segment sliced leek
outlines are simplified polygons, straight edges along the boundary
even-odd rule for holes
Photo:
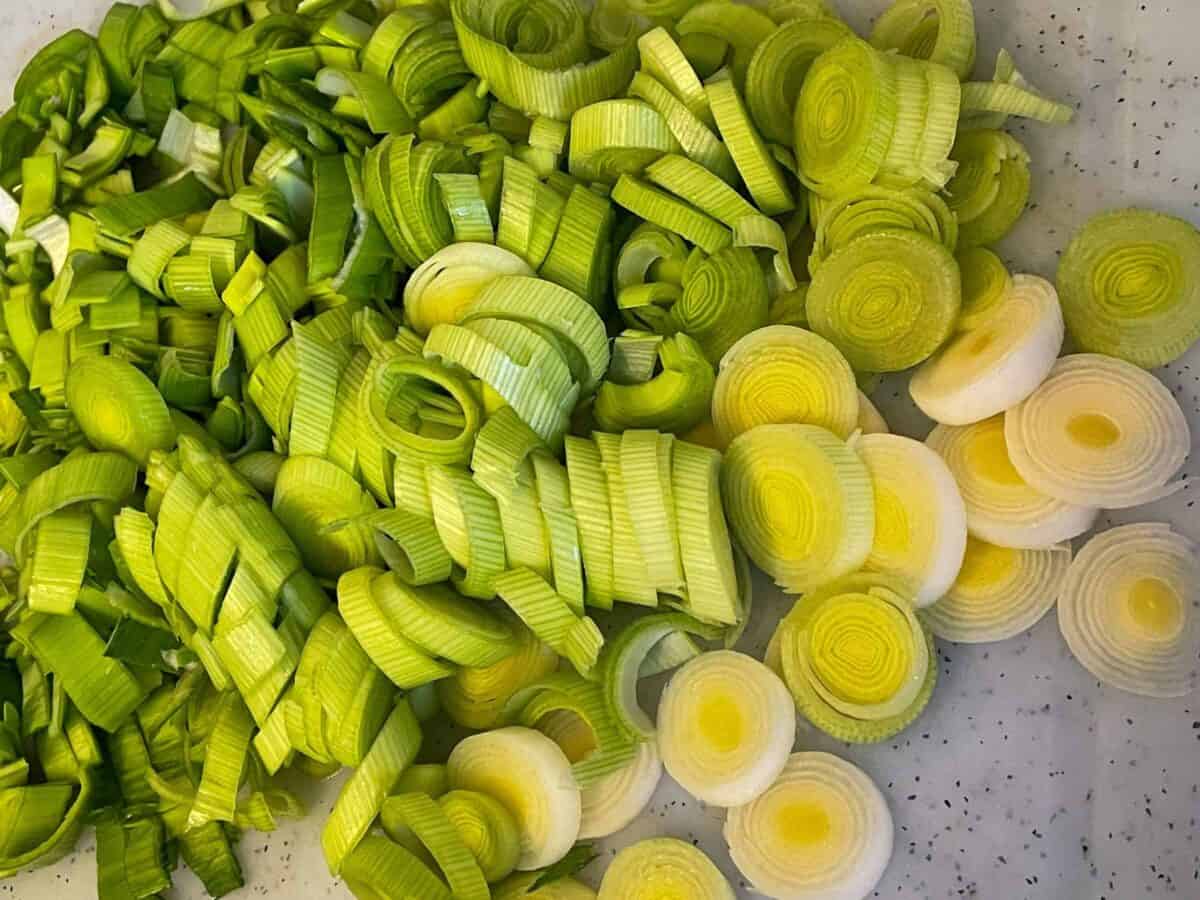
[[[456,790],[442,795],[438,801],[445,816],[458,833],[461,840],[475,858],[486,880],[490,883],[498,882],[512,873],[520,857],[520,836],[517,823],[512,814],[497,800],[489,795],[471,791]]]
[[[406,324],[419,334],[426,335],[438,323],[456,324],[483,287],[501,275],[533,275],[526,261],[496,245],[468,242],[449,245],[428,258],[411,275],[404,289],[404,311]]]
[[[1069,545],[1059,545],[1040,550],[1021,550],[988,544],[975,538],[968,538],[962,566],[953,585],[937,603],[921,611],[921,619],[938,638],[959,643],[984,643],[1005,640],[1025,632],[1039,622],[1057,601],[1071,562],[1071,554]]]
[[[892,817],[883,794],[861,769],[829,753],[802,752],[793,754],[779,778],[756,801],[729,811],[723,832],[735,865],[757,891],[768,895],[803,900],[859,900],[872,894],[892,856],[894,831]]]
[[[664,767],[655,741],[646,741],[639,744],[631,761],[619,770],[598,780],[581,792],[582,814],[579,838],[583,840],[608,837],[622,830],[636,820],[649,804],[661,780]]]
[[[949,67],[961,80],[967,78],[974,67],[976,51],[975,20],[974,9],[970,0],[898,0],[875,21],[870,40],[877,47],[884,50],[897,50],[904,55],[933,61]]]
[[[910,394],[917,405],[928,417],[946,425],[968,425],[1005,411],[1021,402],[1040,385],[1056,362],[1066,329],[1057,293],[1051,283],[1033,275],[1016,275],[1008,295],[994,307],[994,314],[973,328],[961,332],[919,368],[910,381]]]
[[[691,900],[734,900],[735,895],[728,882],[713,862],[693,844],[675,838],[662,837],[647,839],[627,847],[617,854],[606,871],[598,893],[598,900],[650,900],[654,898],[685,897]]]
[[[1171,480],[1189,454],[1190,438],[1187,421],[1175,397],[1155,377],[1127,362],[1095,354],[1076,354],[1059,359],[1046,380],[1029,398],[1005,414],[1005,438],[1012,464],[1026,482],[1046,494],[1067,503],[1113,508],[1136,506],[1172,494],[1183,486]]]
[[[981,324],[1000,306],[1013,286],[1013,277],[1001,259],[992,251],[985,247],[973,247],[963,250],[957,257],[961,274],[963,300],[961,312],[956,326],[958,331],[969,331]]]
[[[859,395],[859,416],[857,422],[857,429],[865,435],[874,434],[885,434],[890,433],[890,428],[886,420],[869,397],[860,390]]]
[[[75,360],[67,373],[66,402],[90,443],[98,449],[124,451],[143,465],[153,450],[169,450],[175,443],[176,433],[166,405],[150,380],[129,362],[112,357],[93,356]]]
[[[569,170],[571,174],[585,181],[613,184],[621,174],[638,174],[652,161],[676,149],[678,145],[663,117],[648,104],[635,100],[609,100],[583,107],[572,115],[570,133]]]
[[[948,203],[959,218],[959,244],[965,248],[996,243],[1010,232],[1023,212],[1030,195],[1030,158],[1024,147],[1006,132],[985,129],[961,132],[950,157],[958,164],[957,172],[947,185]]]
[[[786,763],[795,738],[795,713],[785,685],[778,676],[750,656],[723,650],[701,655],[677,670],[664,692],[658,715],[658,744],[666,771],[690,793],[709,805],[725,807],[739,806],[758,797],[776,779]]]

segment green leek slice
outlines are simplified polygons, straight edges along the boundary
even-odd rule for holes
[[[766,324],[769,303],[766,278],[752,250],[746,247],[736,247],[723,250],[700,262],[685,280],[682,298],[671,308],[671,322],[680,330],[692,337],[700,347],[711,364],[716,365],[730,348],[743,336]]]
[[[452,900],[453,896],[442,881],[415,855],[404,847],[378,835],[368,835],[349,852],[341,868],[342,877],[355,896],[375,898],[382,900],[403,900],[407,897],[418,896],[424,900]]]
[[[487,882],[494,884],[513,872],[520,856],[520,834],[514,815],[492,796],[474,791],[456,790],[445,794],[438,799],[439,806],[477,862]]]
[[[672,837],[649,838],[628,846],[617,854],[606,871],[597,896],[601,900],[651,900],[674,891],[693,900],[734,900],[735,894],[725,877],[711,860],[693,844]]]
[[[643,219],[679,235],[709,253],[715,253],[731,244],[732,236],[728,229],[688,204],[676,199],[632,176],[622,175],[617,181],[612,191],[613,201]]]
[[[699,36],[726,43],[731,46],[730,70],[740,89],[744,81],[746,73],[755,48],[775,30],[775,23],[764,13],[752,7],[731,4],[718,0],[704,0],[685,11],[675,28],[683,39]]]
[[[1013,277],[1000,257],[986,247],[973,247],[963,250],[957,257],[961,275],[963,300],[962,309],[955,329],[961,332],[972,330],[990,317],[992,313],[1003,301],[1013,286]]]
[[[583,107],[572,115],[570,130],[569,172],[585,181],[596,181],[613,184],[621,174],[638,174],[653,160],[676,149],[678,145],[664,119],[653,107],[636,100],[609,100]]]
[[[650,364],[662,366],[658,374],[634,384],[622,384],[613,380],[612,375],[600,387],[593,406],[593,414],[599,427],[604,430],[618,432],[631,428],[654,428],[661,431],[681,434],[698,424],[708,413],[715,381],[713,369],[698,344],[684,333],[659,340]]]
[[[882,50],[896,50],[907,56],[937,62],[951,69],[961,79],[968,78],[975,63],[976,45],[974,9],[970,0],[898,0],[876,20],[871,35],[871,44]]]
[[[580,617],[554,589],[535,573],[528,569],[512,569],[494,578],[495,591],[537,637],[565,657],[585,677],[590,674],[595,665],[604,641],[594,621],[588,617]]]
[[[614,599],[613,540],[613,521],[608,487],[600,453],[595,444],[585,439],[569,436],[564,441],[571,504],[575,514],[579,532],[580,551],[586,578],[586,603],[606,610],[612,608]]]
[[[484,874],[470,850],[462,840],[450,819],[436,801],[424,794],[408,793],[391,796],[385,802],[383,809],[384,821],[401,824],[411,829],[421,844],[433,857],[456,898],[463,900],[488,900],[490,894]]]
[[[378,558],[371,530],[359,522],[334,531],[324,527],[338,521],[374,511],[375,503],[353,478],[335,465],[319,457],[289,457],[280,468],[272,500],[272,510],[292,538],[310,570],[319,575],[335,577],[358,566],[374,562]]]
[[[1002,131],[984,129],[963,132],[956,142],[950,156],[958,165],[958,170],[947,186],[948,203],[959,218],[959,245],[963,248],[994,244],[1010,232],[1023,212],[1030,195],[1029,155],[1023,146],[1013,137]]]
[[[484,287],[501,275],[533,275],[527,263],[515,254],[491,244],[468,242],[452,244],[427,259],[410,277],[405,287],[404,298],[405,322],[421,335],[427,335],[434,325],[440,323],[455,324]]]
[[[733,82],[719,81],[706,85],[706,91],[714,118],[740,174],[757,206],[768,216],[779,215],[795,208],[795,200],[779,166],[767,150],[751,119]]]

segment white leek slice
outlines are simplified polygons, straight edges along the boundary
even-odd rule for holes
[[[1005,438],[1005,416],[995,416],[981,422],[960,427],[938,425],[925,442],[945,460],[956,480],[965,505],[968,530],[972,536],[989,543],[1017,549],[1041,549],[1069,540],[1090,529],[1099,511],[1094,507],[1065,503],[1040,492],[1025,481],[1012,465]]]
[[[890,428],[886,420],[870,398],[860,390],[858,395],[859,399],[859,415],[855,429],[866,435],[873,434],[885,434],[890,433]]]
[[[661,837],[648,839],[627,847],[618,853],[605,873],[598,895],[598,900],[706,900],[735,900],[735,895],[728,882],[711,860],[695,845],[673,838]]]
[[[729,807],[748,803],[763,792],[782,771],[795,738],[795,707],[782,680],[756,659],[733,651],[721,650],[701,655],[677,671],[663,693],[658,716],[659,747],[667,772],[690,793],[709,805]]]
[[[871,474],[874,490],[875,525],[873,545],[865,567],[902,579],[910,585],[914,606],[928,606],[943,596],[953,582],[961,566],[967,538],[967,526],[965,508],[953,475],[941,457],[922,443],[903,436],[875,434],[861,437],[854,446]]]
[[[1153,376],[1128,362],[1096,354],[1076,354],[1059,359],[1045,382],[1028,399],[1005,414],[1005,435],[1011,462],[1024,479],[1040,491],[1065,502],[1111,509],[1137,506],[1171,495],[1183,486],[1183,482],[1168,483],[1186,460],[1191,446],[1188,423],[1173,394]]]
[[[1016,275],[1007,296],[984,322],[952,339],[938,354],[921,366],[910,382],[910,393],[917,406],[932,419],[945,425],[967,425],[1007,410],[1028,397],[1048,375],[1061,350],[1065,328],[1057,293],[1051,283],[1034,275]]]
[[[502,275],[534,275],[533,271],[526,262],[514,253],[492,244],[468,242],[448,245],[424,261],[409,277],[404,290],[404,312],[406,324],[421,335],[427,335],[434,325],[441,323],[456,324],[485,286]]]
[[[1022,633],[1037,624],[1054,605],[1071,562],[1070,545],[1061,545],[1041,550],[1015,549],[989,544],[970,537],[959,574],[950,589],[936,604],[922,611],[921,619],[937,637],[959,643],[985,643],[1004,640]]]
[[[1200,590],[1200,564],[1195,543],[1172,530],[1168,524],[1148,523],[1118,527],[1092,538],[1077,555],[1067,575],[1058,601],[1059,626],[1074,657],[1100,681],[1137,695],[1161,698],[1186,696],[1199,684],[1196,663],[1200,650],[1200,612],[1195,605]]]
[[[626,766],[594,783],[582,792],[582,819],[579,837],[581,840],[606,837],[620,831],[636,820],[649,803],[661,779],[663,766],[655,741],[647,741],[638,745],[635,756]]]
[[[740,339],[722,357],[713,396],[713,421],[721,441],[726,444],[738,435],[760,424],[804,423],[825,427],[843,440],[855,429],[859,413],[858,392],[853,371],[843,355],[833,344],[813,332],[787,325],[774,325],[758,329]]]
[[[521,833],[521,854],[517,869],[526,871],[551,865],[565,856],[577,839],[581,820],[581,797],[567,757],[555,742],[539,731],[522,727],[507,727],[467,737],[454,748],[447,762],[447,774],[451,788],[477,791],[495,797],[515,816]]]
[[[726,452],[721,475],[724,504],[734,537],[755,563],[789,593],[803,593],[823,583],[860,568],[866,560],[874,540],[875,511],[870,473],[857,454],[828,430],[812,425],[762,425],[737,437]]]
[[[893,820],[884,797],[871,778],[854,765],[826,752],[799,752],[792,755],[779,779],[761,796],[750,804],[730,810],[723,832],[735,865],[759,893],[788,900],[862,900],[872,894],[891,858],[894,835]]]

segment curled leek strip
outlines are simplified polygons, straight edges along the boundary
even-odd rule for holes
[[[662,777],[663,767],[656,743],[646,740],[638,745],[633,759],[622,768],[602,778],[581,792],[582,816],[579,838],[584,840],[607,837],[622,830],[636,820],[649,803]]]
[[[990,317],[972,329],[959,334],[919,368],[910,382],[910,393],[917,406],[934,421],[950,425],[965,425],[980,421],[1017,405],[1039,386],[1052,369],[1062,347],[1065,330],[1057,293],[1050,283],[1036,276],[1016,275],[1012,289]]]
[[[580,107],[617,95],[628,83],[636,62],[636,48],[633,43],[591,62],[588,58],[585,23],[581,9],[569,0],[554,0],[531,7],[508,1],[497,6],[488,0],[451,0],[451,11],[462,52],[469,67],[501,102],[532,115],[542,115],[565,121]],[[520,45],[508,47],[511,39],[520,35]]]
[[[712,861],[695,845],[673,838],[662,837],[647,839],[622,849],[612,861],[605,873],[598,894],[598,900],[652,900],[668,891],[675,891],[691,900],[734,900],[735,894],[724,876]]]
[[[974,537],[998,546],[1022,549],[1040,549],[1070,540],[1091,528],[1097,516],[1097,508],[1064,503],[1040,492],[1027,483],[1013,466],[1006,443],[1004,415],[995,417],[964,427],[936,426],[925,442],[945,460],[956,480],[965,505],[968,529]]]
[[[710,363],[717,364],[729,348],[746,334],[766,324],[769,300],[766,279],[752,250],[744,246],[723,250],[700,262],[686,278],[682,298],[670,309],[671,320],[676,328],[692,337],[701,348]]]
[[[613,184],[621,174],[638,174],[650,163],[664,154],[677,150],[679,146],[665,120],[652,106],[637,100],[606,100],[583,107],[572,115],[570,131],[569,168],[571,174],[585,181]]]
[[[731,4],[718,0],[704,0],[689,9],[680,19],[676,26],[677,33],[683,38],[701,37],[729,44],[732,49],[730,64],[731,73],[739,88],[744,84],[746,73],[755,49],[776,29],[775,23],[764,13],[752,7]]]
[[[1198,686],[1194,662],[1200,643],[1200,620],[1193,602],[1200,584],[1200,571],[1195,544],[1163,523],[1123,525],[1092,538],[1074,558],[1061,590],[1058,605],[1060,627],[1073,656],[1100,681],[1137,695],[1162,698],[1185,696]]]
[[[946,593],[960,568],[967,538],[967,526],[965,508],[953,475],[941,457],[923,444],[905,437],[887,434],[862,436],[854,446],[871,474],[875,499],[874,543],[866,564],[867,569],[889,575],[909,585],[913,605],[919,608],[932,604]]]
[[[463,900],[488,900],[490,894],[485,877],[478,863],[439,804],[428,795],[417,793],[392,795],[383,803],[382,816],[384,821],[406,826],[433,858],[456,898]]]
[[[473,735],[457,744],[447,760],[447,775],[452,790],[470,790],[493,796],[515,816],[520,832],[521,853],[517,866],[519,870],[530,870],[553,864],[564,856],[577,839],[581,820],[580,790],[574,779],[570,762],[556,743],[542,733],[529,728],[513,726]]]
[[[678,334],[661,340],[656,349],[656,360],[661,369],[659,373],[637,384],[620,384],[608,379],[600,387],[593,406],[593,414],[599,427],[604,430],[618,432],[633,428],[655,428],[661,431],[681,434],[699,423],[709,412],[715,378],[712,367],[695,341],[684,334]]]
[[[871,36],[871,43],[880,50],[896,50],[905,56],[930,60],[948,67],[961,79],[967,78],[974,67],[976,52],[975,17],[971,0],[897,0],[875,23]]]
[[[554,589],[535,573],[528,569],[512,569],[494,578],[495,590],[505,602],[539,638],[569,660],[582,675],[589,676],[596,663],[604,640],[593,620],[585,616],[580,617]]]
[[[944,246],[916,233],[889,232],[864,236],[832,255],[818,271],[807,296],[806,312],[813,330],[835,344],[856,371],[881,372],[901,371],[925,360],[949,337],[961,305],[961,286],[957,263]]]
[[[775,325],[755,330],[739,340],[722,357],[712,403],[713,422],[722,443],[726,445],[739,435],[761,424],[807,423],[824,427],[845,440],[855,429],[859,414],[858,391],[851,368],[839,351],[819,335],[792,326]]]
[[[637,41],[643,74],[663,86],[703,125],[710,126],[714,124],[704,88],[691,64],[667,29],[659,25],[639,37]],[[676,14],[687,11],[680,8]]]
[[[855,743],[876,743],[892,737],[916,719],[929,701],[938,676],[934,642],[917,619],[903,586],[885,575],[859,574],[831,582],[806,596],[780,625],[779,651],[784,676],[801,712],[813,725],[840,740]]]
[[[994,244],[1010,232],[1023,212],[1029,198],[1031,178],[1029,168],[1030,157],[1024,147],[1013,137],[1002,131],[983,129],[960,133],[950,157],[958,164],[958,169],[947,186],[948,202],[959,219],[959,243],[962,248]]]
[[[795,735],[795,711],[782,680],[754,658],[731,651],[723,650],[703,654],[676,671],[663,694],[658,715],[658,742],[665,768],[684,788],[707,804],[724,807],[740,806],[760,795],[778,776],[786,763]]]
[[[991,250],[985,247],[970,247],[957,255],[961,276],[963,300],[961,312],[956,327],[956,331],[970,331],[989,318],[994,310],[1002,304],[1013,285],[1013,277],[1001,259]]]
[[[732,236],[728,228],[688,204],[629,175],[621,175],[612,191],[613,201],[647,222],[679,235],[708,253],[716,253],[732,243]]]
[[[1124,361],[1094,354],[1077,354],[1060,358],[1045,381],[1028,399],[1005,414],[1005,438],[1012,463],[1023,479],[1038,490],[1063,502],[1112,509],[1135,506],[1168,496],[1182,488],[1183,482],[1170,482],[1190,452],[1190,437],[1187,421],[1174,395],[1152,375]]]
[[[492,796],[473,791],[456,790],[442,795],[438,801],[443,813],[458,833],[460,839],[473,855],[487,882],[494,883],[504,879],[513,872],[520,856],[520,836],[517,823],[512,813]]]
[[[853,36],[853,32],[839,20],[824,14],[816,13],[808,17],[796,17],[783,24],[762,41],[754,51],[747,70],[745,88],[747,103],[756,126],[766,140],[787,146],[793,143],[792,117],[807,73],[816,58],[842,40]]]
[[[404,289],[404,311],[406,324],[420,335],[427,335],[434,325],[441,323],[455,324],[483,288],[501,275],[533,275],[526,262],[516,255],[492,244],[467,242],[449,245],[431,256],[412,273]]]
[[[831,754],[816,752],[793,753],[779,778],[757,800],[729,812],[723,832],[735,865],[758,892],[777,897],[835,900],[858,900],[871,894],[887,866],[893,850],[893,820],[883,794],[861,769]]]
[[[153,383],[129,362],[115,357],[90,356],[75,360],[68,371],[66,385],[66,403],[91,445],[101,450],[122,451],[144,465],[154,450],[170,450],[176,442],[176,432],[167,407]]]
[[[645,71],[638,71],[629,87],[630,95],[645,101],[661,115],[686,156],[729,184],[736,183],[738,175],[729,151],[713,132],[700,115],[694,113],[665,86]],[[704,104],[703,109],[707,111],[707,95],[702,93]]]
[[[1190,222],[1154,212],[1133,209],[1115,211],[1093,218],[1076,234],[1059,264],[1057,280],[1068,328],[1080,349],[1108,354],[1148,369],[1168,364],[1186,352],[1200,335],[1200,236]]]
[[[820,584],[860,568],[872,548],[875,513],[870,474],[857,454],[830,432],[815,425],[762,425],[735,438],[726,453],[721,474],[723,499],[734,537],[755,563],[789,593],[803,593]]]
[[[985,643],[1004,640],[1023,633],[1037,624],[1054,605],[1059,595],[1071,561],[1070,545],[1053,546],[1040,550],[1021,550],[997,546],[969,537],[960,573],[951,588],[937,603],[921,611],[921,619],[938,638],[960,643]]]

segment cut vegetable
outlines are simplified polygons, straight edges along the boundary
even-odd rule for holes
[[[758,797],[780,775],[795,738],[795,714],[786,687],[779,677],[753,658],[731,651],[716,651],[699,656],[677,671],[664,691],[658,715],[658,743],[664,766],[671,776],[693,795],[708,804],[723,807],[739,806]]]
[[[634,757],[625,767],[597,781],[581,792],[582,816],[579,838],[583,840],[608,837],[622,830],[636,820],[648,805],[661,779],[663,766],[655,741],[647,741],[639,744]]]
[[[1003,412],[1024,400],[1043,382],[1057,360],[1065,334],[1062,310],[1054,286],[1035,275],[1016,275],[1008,295],[994,307],[994,313],[971,330],[962,331],[916,372],[910,382],[910,394],[917,405],[928,417],[946,425],[968,425]]]
[[[1038,490],[1065,503],[1113,508],[1131,507],[1171,495],[1183,486],[1171,480],[1189,454],[1190,438],[1187,421],[1174,396],[1156,378],[1127,362],[1095,354],[1075,354],[1058,360],[1045,382],[1025,401],[1005,414],[1005,438],[1011,462],[1024,480]]]
[[[638,174],[652,161],[676,149],[678,145],[664,119],[651,106],[636,100],[609,100],[583,107],[572,116],[570,130],[569,172],[584,181],[613,184],[621,174]]]
[[[730,810],[723,832],[735,865],[757,891],[771,896],[805,900],[860,900],[873,892],[891,858],[893,847],[893,821],[885,799],[872,780],[855,765],[827,753],[805,752],[793,754],[779,778],[764,794],[750,804]]]
[[[150,380],[127,361],[112,357],[92,356],[73,361],[67,374],[66,402],[90,443],[98,449],[124,452],[144,466],[153,450],[169,450],[175,445],[176,433],[166,405]]]
[[[1099,511],[1094,507],[1070,504],[1043,494],[1025,481],[1013,465],[1005,438],[1005,417],[997,416],[966,427],[936,426],[925,442],[946,461],[954,476],[964,502],[969,533],[982,541],[1015,549],[1042,549],[1068,540],[1090,530]]]
[[[456,324],[483,288],[500,275],[533,275],[529,265],[517,255],[492,244],[468,242],[449,245],[428,258],[410,276],[404,290],[404,311],[406,324],[420,335],[426,335],[438,323]]]
[[[1055,605],[1071,562],[1070,545],[1061,545],[1042,550],[1020,550],[988,544],[975,538],[969,538],[961,569],[954,584],[938,602],[922,611],[921,619],[938,638],[959,643],[984,643],[1005,640],[1031,629]]]
[[[458,833],[460,839],[475,858],[486,880],[491,884],[508,876],[514,870],[520,855],[520,835],[517,823],[513,816],[499,801],[488,795],[472,791],[457,790],[447,793],[438,800],[444,815]]]
[[[967,78],[974,67],[976,52],[975,19],[973,4],[968,0],[897,0],[875,23],[871,35],[871,43],[881,50],[896,50],[907,56],[934,61],[948,67],[961,79]]]
[[[677,839],[664,837],[647,839],[627,847],[618,853],[605,872],[598,895],[598,900],[650,900],[669,897],[686,897],[690,900],[734,900],[735,895],[728,882],[711,860],[694,845]]]
[[[961,252],[957,258],[961,274],[963,299],[962,308],[956,327],[958,331],[971,331],[985,322],[1004,301],[1013,285],[1013,278],[1001,259],[992,251],[984,247],[972,247]]]
[[[1014,138],[1002,131],[984,129],[961,132],[950,157],[959,165],[956,173],[947,186],[948,202],[959,219],[959,244],[964,248],[994,244],[1010,232],[1023,212],[1030,195],[1030,158],[1024,147]]]
[[[1128,692],[1149,697],[1179,697],[1191,693],[1197,686],[1195,659],[1200,643],[1200,623],[1194,603],[1200,580],[1195,544],[1166,524],[1146,523],[1118,527],[1092,538],[1076,556],[1062,586],[1058,606],[1060,628],[1072,653],[1098,680]]]

